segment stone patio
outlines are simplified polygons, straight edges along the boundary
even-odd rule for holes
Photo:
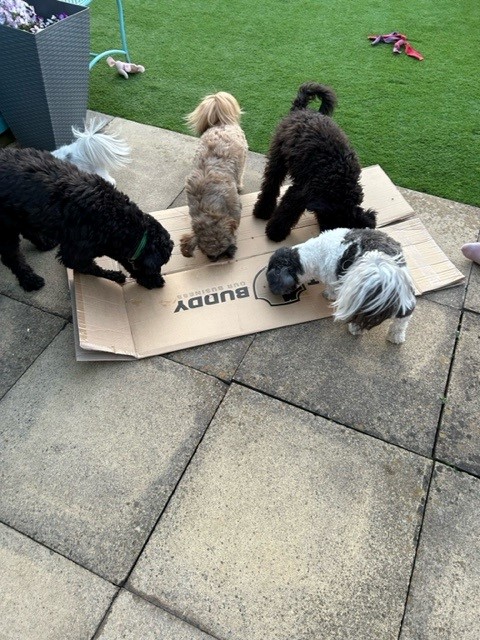
[[[328,319],[244,337],[135,362],[76,363],[66,273],[51,253],[40,254],[25,242],[28,259],[48,281],[40,292],[25,293],[0,263],[0,311],[2,338],[0,345],[0,638],[7,640],[340,640],[479,640],[480,631],[480,268],[463,258],[459,246],[480,236],[480,209],[404,189],[400,189],[440,246],[466,277],[465,285],[421,297],[404,346],[387,344],[382,325],[358,340]],[[115,118],[107,126],[127,139],[132,147],[132,165],[116,175],[118,185],[147,212],[185,204],[183,185],[197,142],[191,137]],[[250,153],[245,191],[259,189],[265,157]]]

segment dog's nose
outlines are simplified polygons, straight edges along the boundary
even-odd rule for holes
[[[297,288],[297,284],[291,276],[283,269],[279,272],[275,270],[267,271],[266,277],[271,292],[275,295],[284,295],[293,292]]]
[[[235,244],[231,244],[224,253],[224,257],[228,259],[232,259],[235,255],[237,248]]]

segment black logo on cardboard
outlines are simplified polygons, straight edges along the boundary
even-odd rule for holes
[[[194,292],[180,296],[176,303],[174,313],[190,310],[223,303],[249,297],[250,293],[248,287],[243,283],[231,285],[227,288],[220,286]]]

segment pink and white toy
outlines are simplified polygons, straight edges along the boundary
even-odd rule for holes
[[[144,66],[126,62],[114,60],[110,55],[106,60],[107,64],[111,67],[115,67],[120,75],[121,75],[128,80],[129,74],[142,73],[146,70]]]

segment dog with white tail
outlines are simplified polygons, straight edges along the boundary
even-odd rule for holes
[[[357,336],[391,318],[386,340],[396,344],[404,343],[407,326],[416,305],[414,288],[400,244],[380,230],[336,228],[322,233],[318,236],[296,246],[279,248],[271,257],[267,269],[267,279],[271,292],[277,295],[284,295],[293,291],[300,285],[317,278],[325,284],[324,296],[333,302],[335,320],[347,322],[350,333]]]
[[[107,123],[106,119],[92,118],[85,126],[83,131],[72,127],[72,133],[75,139],[71,144],[64,145],[51,153],[58,159],[67,161],[77,166],[80,170],[90,173],[95,173],[115,186],[116,182],[109,172],[123,167],[130,162],[130,149],[127,143],[113,134],[102,132]]]

